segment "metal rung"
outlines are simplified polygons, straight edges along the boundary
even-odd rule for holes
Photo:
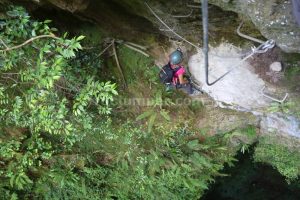
[[[201,4],[195,5],[187,4],[186,6],[190,8],[199,8],[200,9],[201,8]]]
[[[288,95],[288,93],[286,93],[286,94],[282,100],[277,99],[268,95],[264,93],[264,91],[266,87],[265,85],[261,90],[262,91],[260,91],[263,96],[274,101],[279,102],[277,103],[282,103],[287,99]]]
[[[170,15],[174,18],[185,18],[190,17],[193,13],[193,9],[191,9],[190,13],[186,15]]]
[[[240,30],[243,24],[244,24],[243,20],[238,27],[236,31],[236,32],[239,36],[252,41],[255,42],[262,44],[265,42],[263,41],[258,39],[242,33],[241,32]]]
[[[191,8],[201,9],[201,4],[193,4],[195,5],[189,4],[187,2],[186,7]],[[210,8],[213,6],[211,5],[209,6],[207,7]]]

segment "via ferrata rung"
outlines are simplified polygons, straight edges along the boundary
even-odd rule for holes
[[[277,103],[282,103],[287,99],[288,95],[288,93],[285,94],[285,95],[281,100],[276,98],[269,95],[264,92],[266,88],[266,86],[265,86],[261,89],[260,93],[265,97],[274,101],[279,102]]]
[[[170,15],[174,18],[186,18],[190,17],[193,13],[193,9],[191,9],[189,13],[190,14],[182,15]]]

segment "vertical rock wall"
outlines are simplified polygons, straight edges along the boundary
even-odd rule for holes
[[[292,1],[299,2],[298,0],[236,0],[227,1],[223,0],[209,0],[209,2],[222,8],[226,10],[230,10],[238,13],[251,20],[254,24],[260,31],[262,35],[268,39],[274,39],[279,47],[283,50],[287,52],[291,52],[300,53],[300,26],[296,23],[296,19],[293,13],[293,8]],[[300,15],[300,11],[299,8],[295,8],[299,5],[294,4],[294,12],[297,12],[297,15]]]

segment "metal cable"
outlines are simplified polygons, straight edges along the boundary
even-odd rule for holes
[[[187,40],[178,34],[174,31],[160,18],[153,10],[148,4],[146,1],[145,4],[153,15],[168,29],[175,35],[182,40],[186,42],[191,45],[197,49],[199,49],[201,48],[191,42]]]
[[[208,4],[207,0],[202,0],[202,7],[201,5],[202,11],[202,16],[203,24],[202,22],[203,28],[203,46],[204,60],[206,79],[206,83],[209,87],[213,85],[222,79],[231,72],[239,66],[239,65],[252,56],[257,53],[264,53],[269,49],[274,48],[275,44],[274,40],[269,40],[265,42],[258,47],[257,48],[253,48],[251,53],[244,58],[236,65],[229,70],[221,76],[211,83],[209,81],[209,69],[208,71],[209,64],[208,53],[209,49],[208,42]],[[147,2],[144,2],[147,7],[154,16],[171,32],[176,36],[182,40],[186,42],[197,49],[197,50],[201,50],[201,48],[186,39],[180,35],[178,34],[167,25],[153,10],[148,4]],[[239,26],[238,30],[241,27]]]
[[[252,49],[252,51],[249,55],[244,58],[236,65],[229,70],[211,83],[209,81],[209,68],[208,53],[209,49],[208,44],[209,39],[208,36],[208,1],[206,0],[202,0],[202,6],[203,34],[203,43],[204,63],[205,69],[206,85],[211,86],[218,82],[235,69],[243,62],[252,56],[257,53],[264,53],[275,46],[275,41],[273,40],[269,40],[260,45],[259,47]]]

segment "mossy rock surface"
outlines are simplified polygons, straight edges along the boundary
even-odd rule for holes
[[[267,1],[263,0],[249,1],[232,0],[232,1],[209,0],[210,3],[218,6],[225,10],[233,11],[242,15],[247,19],[253,22],[253,23],[258,30],[260,30],[261,34],[268,39],[273,39],[280,48],[286,52],[295,52],[300,53],[300,47],[299,49],[300,39],[300,27],[296,23],[295,18],[292,13],[292,5],[291,1],[285,1],[271,0]],[[252,34],[248,33],[250,35]]]

